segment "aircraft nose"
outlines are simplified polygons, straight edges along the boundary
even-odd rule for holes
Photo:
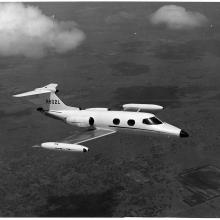
[[[181,129],[179,136],[182,137],[189,137],[189,135],[186,131],[182,130]]]

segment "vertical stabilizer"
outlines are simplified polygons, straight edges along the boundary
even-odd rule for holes
[[[49,96],[46,100],[46,105],[47,110],[64,110],[70,108],[64,104],[58,97],[54,92],[51,92]]]

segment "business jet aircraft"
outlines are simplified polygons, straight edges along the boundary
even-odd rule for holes
[[[187,137],[189,136],[187,132],[160,120],[151,113],[147,113],[144,111],[154,111],[163,110],[162,106],[150,104],[125,104],[122,111],[113,111],[107,108],[89,108],[82,110],[80,108],[67,106],[58,98],[56,94],[58,91],[56,88],[59,84],[49,84],[49,85],[27,92],[15,95],[13,97],[21,97],[25,98],[38,106],[37,110],[47,116],[64,121],[66,123],[77,127],[84,128],[82,132],[67,138],[61,142],[48,142],[40,144],[42,148],[78,152],[86,152],[90,149],[79,144],[108,135],[112,134],[118,131],[140,131],[146,133],[152,133],[165,134],[169,136]]]

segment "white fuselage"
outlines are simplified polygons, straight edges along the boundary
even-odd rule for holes
[[[150,132],[163,134],[176,136],[185,137],[180,135],[185,132],[174,126],[164,122],[158,121],[154,121],[157,123],[146,124],[146,120],[153,118],[153,119],[157,119],[154,114],[141,112],[114,111],[109,111],[105,109],[100,109],[96,109],[80,110],[76,110],[48,111],[47,114],[53,117],[61,119],[67,123],[74,126],[90,128],[102,128],[121,131],[133,131]]]

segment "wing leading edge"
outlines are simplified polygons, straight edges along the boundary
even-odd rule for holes
[[[97,128],[93,130],[79,131],[68,137],[62,140],[63,144],[64,143],[78,144],[90,141],[96,139],[112,134],[116,132],[116,131],[108,129],[98,128]]]

